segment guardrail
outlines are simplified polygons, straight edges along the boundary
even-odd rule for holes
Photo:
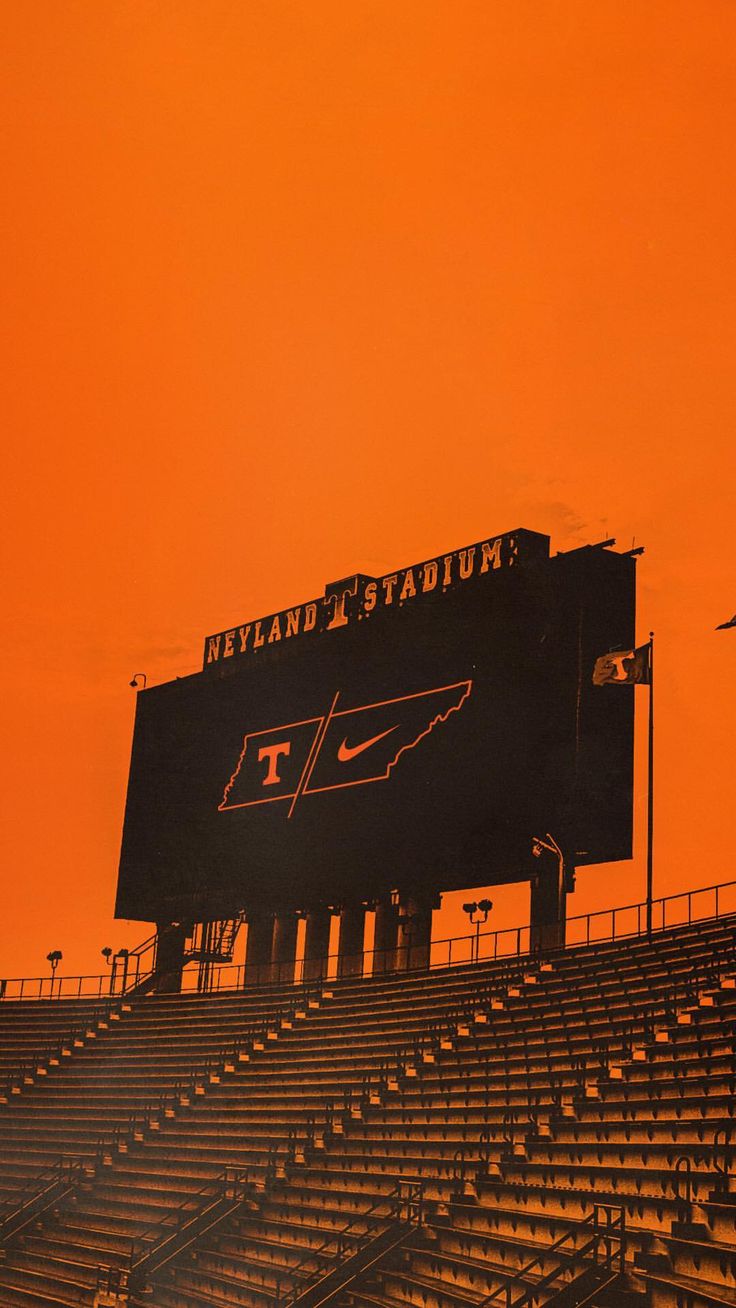
[[[97,1269],[96,1299],[116,1303],[136,1303],[138,1294],[145,1294],[149,1276],[167,1265],[171,1260],[191,1247],[202,1234],[216,1227],[238,1210],[252,1192],[253,1185],[245,1168],[229,1165],[212,1179],[132,1240],[128,1258],[114,1265],[99,1265]]]
[[[0,1000],[49,1000],[123,996],[151,974],[141,968],[141,959],[152,951],[153,936],[129,955],[131,962],[125,991],[111,988],[117,984],[111,974],[63,977],[15,978],[0,980]],[[527,925],[442,939],[431,943],[429,966],[411,971],[425,971],[532,955],[531,927]],[[660,898],[652,902],[653,933],[660,933],[674,927],[736,914],[736,879]],[[566,949],[610,942],[646,935],[647,906],[645,901],[569,917],[566,924]],[[395,950],[397,967],[386,967],[386,951],[369,950],[354,956],[350,980],[406,970],[405,948]],[[294,964],[272,965],[270,982],[248,987],[249,993],[281,987],[286,991],[304,983],[304,958]],[[208,982],[208,992],[243,989],[246,980],[244,964],[215,964]],[[311,976],[310,982],[331,981],[337,976],[338,954],[326,958],[323,978]],[[196,967],[189,973],[184,969],[182,992],[196,992],[199,988]]]
[[[307,1302],[312,1291],[322,1283],[327,1284],[338,1270],[344,1270],[358,1257],[370,1249],[377,1247],[376,1242],[383,1236],[395,1232],[400,1228],[402,1232],[421,1226],[423,1215],[423,1190],[421,1181],[407,1178],[399,1181],[389,1194],[380,1197],[369,1207],[351,1218],[346,1225],[331,1232],[322,1244],[313,1248],[298,1262],[288,1267],[289,1278],[297,1277],[296,1283],[283,1293],[277,1285],[278,1301],[282,1308]],[[301,1281],[299,1275],[303,1268],[324,1256],[328,1258],[327,1267],[319,1266]]]
[[[201,1234],[215,1226],[238,1209],[251,1194],[253,1187],[247,1169],[231,1165],[225,1167],[215,1180],[204,1185],[195,1195],[186,1197],[178,1207],[134,1238],[132,1242],[128,1282],[131,1289],[140,1288],[152,1272],[163,1267],[177,1255],[192,1245]]]
[[[21,1236],[23,1232],[63,1198],[74,1191],[84,1178],[88,1161],[83,1155],[61,1155],[53,1165],[31,1177],[21,1191],[7,1200],[0,1211],[0,1247]]]
[[[517,1273],[480,1303],[479,1308],[526,1308],[537,1302],[544,1291],[552,1289],[559,1280],[563,1284],[545,1301],[550,1305],[573,1286],[592,1273],[614,1278],[625,1272],[626,1238],[625,1211],[622,1207],[597,1203],[587,1218],[570,1224],[563,1234],[520,1269]],[[556,1263],[550,1271],[545,1268],[552,1257]],[[578,1301],[590,1302],[589,1296]]]

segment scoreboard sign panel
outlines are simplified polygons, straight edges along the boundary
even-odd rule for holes
[[[250,625],[242,650],[240,627],[207,639],[203,672],[139,692],[118,889],[117,916],[146,920],[207,919],[258,906],[304,908],[363,900],[395,887],[442,890],[529,878],[533,836],[551,831],[573,865],[630,858],[632,829],[633,687],[594,687],[591,672],[599,654],[634,643],[635,560],[603,548],[588,548],[549,558],[547,537],[517,531],[495,555],[499,562],[481,571],[483,548],[465,557],[464,576],[440,558],[411,569],[413,587],[393,573],[390,593],[383,580],[356,576],[327,589],[324,601],[312,601],[314,621],[304,627],[283,613]]]

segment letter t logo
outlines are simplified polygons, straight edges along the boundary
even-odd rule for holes
[[[346,613],[346,605],[348,598],[356,596],[358,589],[358,574],[351,578],[334,584],[325,590],[325,601],[335,603],[331,619],[327,625],[326,630],[344,626],[348,624],[349,618]]]
[[[258,762],[268,759],[268,769],[261,785],[265,786],[279,783],[281,779],[277,770],[279,755],[289,756],[291,748],[289,740],[277,744],[260,748],[258,755]]]

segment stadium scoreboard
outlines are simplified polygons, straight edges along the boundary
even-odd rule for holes
[[[356,574],[328,586],[319,598],[206,637],[201,672],[138,692],[116,907],[116,916],[150,921],[205,920],[259,907],[300,909],[369,899],[393,888],[445,890],[525,879],[533,873],[533,837],[550,831],[575,866],[632,856],[633,688],[593,686],[592,669],[600,654],[634,644],[635,558],[604,547],[587,547],[550,557],[548,536],[519,529],[377,578]]]

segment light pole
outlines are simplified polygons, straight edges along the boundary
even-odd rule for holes
[[[565,930],[563,924],[565,915],[566,873],[564,854],[559,844],[548,831],[544,837],[534,836],[532,840],[532,853],[535,858],[539,859],[544,851],[548,852],[554,855],[557,861],[557,877],[555,901],[555,930],[558,935]],[[570,889],[574,887],[572,880]],[[557,944],[562,943],[557,938]]]
[[[558,898],[560,902],[565,889],[565,868],[564,855],[558,843],[550,833],[546,833],[545,838],[533,836],[532,853],[534,857],[539,858],[544,850],[554,854],[558,861]]]
[[[470,923],[475,926],[475,935],[472,945],[472,951],[471,961],[477,963],[479,959],[479,939],[481,926],[487,922],[489,914],[493,907],[492,901],[484,899],[478,902],[473,901],[463,905],[463,910],[469,917]]]
[[[561,885],[564,885],[564,855],[558,843],[550,833],[546,833],[545,838],[537,837],[533,837],[532,852],[535,857],[540,857],[543,849],[553,853],[558,859],[559,872]]]
[[[111,960],[113,951],[111,947],[107,946],[101,950],[101,954],[104,958],[107,966],[112,969],[112,964]],[[112,971],[110,972],[109,991],[112,994]]]
[[[111,978],[111,985],[117,981],[117,975],[119,969],[122,974],[122,984],[121,989],[124,994],[127,987],[129,959],[129,950],[126,948],[122,948],[114,955],[113,962],[113,972]]]
[[[58,966],[63,957],[62,951],[58,950],[53,950],[48,953],[46,957],[51,967],[51,997],[53,997],[55,974]]]
[[[129,953],[128,949],[121,949],[116,953],[107,945],[100,952],[105,959],[107,966],[111,969],[110,974],[109,990],[110,994],[115,993],[119,971],[122,971],[123,981],[123,990],[125,990],[127,982],[128,961]]]

